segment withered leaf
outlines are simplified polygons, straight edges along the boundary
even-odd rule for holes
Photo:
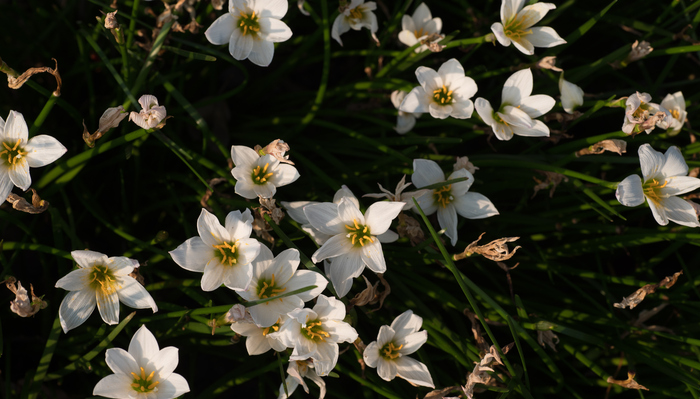
[[[26,199],[16,194],[10,193],[7,198],[7,201],[11,203],[14,209],[27,213],[32,214],[38,214],[43,212],[47,210],[50,204],[47,200],[42,200],[34,189],[30,188],[32,192],[32,201],[31,205]]]
[[[8,73],[8,87],[12,89],[19,89],[32,76],[36,74],[46,72],[52,74],[55,78],[57,82],[57,87],[53,94],[55,97],[59,97],[61,94],[62,80],[60,75],[58,71],[57,62],[58,61],[54,58],[51,59],[55,62],[55,68],[53,69],[49,67],[44,67],[28,68],[25,72],[18,76],[13,76],[13,74]],[[2,71],[5,71],[4,67]]]
[[[568,178],[562,174],[554,172],[539,170],[536,171],[542,174],[547,178],[544,181],[540,180],[535,177],[532,178],[538,183],[534,188],[533,194],[531,198],[535,197],[538,191],[551,187],[549,194],[549,197],[552,198],[557,186],[563,181],[568,183]]]
[[[671,276],[667,276],[657,284],[649,284],[642,287],[629,296],[624,298],[620,303],[613,303],[614,307],[621,308],[629,307],[631,310],[635,307],[649,294],[655,292],[657,288],[669,288],[676,283],[677,279],[684,272],[680,271]]]
[[[557,352],[555,345],[559,343],[559,339],[557,335],[553,331],[549,330],[537,330],[537,340],[540,345],[544,347],[546,343],[546,345],[556,352]]]
[[[594,155],[601,154],[606,151],[614,152],[619,154],[626,153],[626,148],[627,142],[623,140],[615,139],[611,139],[598,142],[586,148],[579,150],[574,154],[578,157],[585,155]]]
[[[425,395],[424,399],[443,399],[449,393],[453,391],[461,389],[460,388],[460,386],[450,386],[452,387],[448,387],[434,390]]]
[[[457,261],[470,256],[476,253],[496,262],[507,260],[514,256],[517,249],[522,248],[519,246],[515,247],[511,252],[506,244],[509,242],[513,242],[519,239],[519,237],[505,237],[492,241],[485,245],[481,246],[477,245],[480,240],[486,233],[482,233],[477,240],[468,245],[462,253],[453,255],[453,260]]]
[[[647,388],[641,385],[634,381],[635,373],[628,372],[628,380],[615,380],[612,376],[607,378],[607,382],[621,386],[625,388],[632,389],[639,389],[648,390]]]

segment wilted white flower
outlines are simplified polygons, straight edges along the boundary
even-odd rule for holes
[[[421,3],[416,9],[412,16],[403,15],[402,20],[402,30],[398,36],[399,40],[404,44],[410,47],[432,35],[439,35],[442,27],[442,22],[440,18],[432,18],[431,12],[425,3]],[[429,49],[428,46],[424,44],[415,49],[416,54]]]
[[[122,105],[115,107],[111,107],[104,111],[103,115],[100,117],[98,131],[104,133],[113,128],[116,128],[120,123],[127,115]]]
[[[281,162],[275,156],[268,154],[262,156],[254,150],[248,147],[242,146],[232,146],[231,151],[232,160],[235,166],[231,171],[232,175],[237,181],[235,187],[235,192],[245,198],[250,199],[255,199],[259,196],[263,198],[272,198],[276,192],[276,188],[289,184],[297,180],[300,176],[297,170],[294,166]]]
[[[679,91],[672,94],[668,94],[661,103],[661,107],[669,111],[671,116],[668,120],[668,127],[667,134],[670,136],[675,136],[680,132],[686,120],[687,116],[685,101],[684,97],[681,91]]]
[[[404,99],[408,93],[401,90],[397,90],[391,93],[391,100],[394,107],[398,110],[397,123],[396,127],[393,129],[400,134],[404,134],[412,130],[416,123],[416,119],[423,115],[419,112],[415,113],[400,111],[400,106]]]
[[[523,53],[529,55],[534,55],[534,47],[542,47],[547,48],[566,43],[566,41],[559,36],[555,30],[550,27],[531,27],[544,17],[549,10],[556,8],[555,4],[549,3],[537,3],[523,7],[528,0],[502,0],[500,12],[501,22],[495,23],[490,27],[500,44],[506,47],[513,43],[516,48]]]
[[[376,3],[372,1],[365,3],[365,0],[351,0],[350,4],[340,10],[340,14],[335,18],[332,28],[331,35],[342,47],[343,43],[339,36],[352,29],[358,31],[364,27],[370,30],[372,36],[375,42],[379,43],[376,34],[378,28],[377,17],[373,12],[376,8]]]
[[[568,81],[564,80],[564,71],[560,75],[559,84],[559,88],[561,96],[561,101],[563,109],[569,114],[573,114],[575,108],[583,104],[583,96],[584,92],[580,87],[575,84]]]
[[[456,157],[456,161],[454,165],[453,166],[453,171],[456,171],[460,169],[465,169],[471,173],[474,174],[479,168],[473,165],[469,160],[467,156],[463,156],[465,157]]]
[[[275,42],[284,42],[292,36],[292,30],[281,20],[285,15],[288,9],[288,1],[266,0],[229,0],[229,12],[218,18],[205,32],[206,38],[213,44],[218,45],[229,44],[229,51],[233,58],[240,61],[246,59],[259,66],[268,66],[273,59]]]
[[[650,102],[651,96],[647,93],[642,93],[636,92],[627,98],[626,105],[625,117],[623,122],[622,131],[628,134],[632,134],[641,133],[642,129],[648,134],[657,126],[664,128],[668,127],[667,119],[671,114],[662,107],[657,104]]]
[[[378,198],[385,198],[391,201],[398,202],[402,202],[405,204],[402,210],[405,211],[412,209],[414,205],[412,198],[416,198],[424,194],[426,194],[431,190],[419,190],[415,192],[405,192],[403,191],[413,183],[405,183],[406,176],[404,175],[397,185],[394,193],[391,192],[384,188],[379,183],[378,185],[382,193],[372,193],[363,195],[363,197]]]
[[[142,95],[138,101],[142,108],[143,109],[139,112],[132,111],[129,116],[129,120],[132,121],[140,127],[144,129],[148,129],[155,128],[167,115],[165,107],[159,105],[156,97],[152,95]]]
[[[226,322],[231,323],[239,322],[254,323],[252,318],[244,305],[240,304],[236,304],[231,307],[231,309],[226,313],[224,318]]]
[[[33,286],[30,285],[31,294],[31,298],[30,298],[26,289],[21,284],[21,282],[17,281],[17,286],[15,286],[15,278],[9,277],[5,282],[8,289],[10,289],[15,295],[15,299],[10,302],[10,307],[11,311],[21,317],[28,317],[32,316],[42,309],[46,308],[47,303],[35,295],[33,290]]]

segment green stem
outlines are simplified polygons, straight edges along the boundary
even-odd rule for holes
[[[31,383],[28,399],[36,399],[41,391],[42,383],[45,377],[53,355],[55,351],[60,333],[62,329],[61,327],[59,315],[57,314],[47,340],[45,348]]]
[[[134,0],[133,3],[131,17],[127,39],[126,47],[131,48],[133,44],[134,39],[134,35],[137,16],[140,0]]]
[[[138,93],[150,70],[162,46],[170,31],[173,21],[169,21],[164,24],[154,42],[150,52],[136,78],[136,80],[130,91],[132,93]],[[130,98],[125,101],[123,105],[126,110],[133,100]]]
[[[34,122],[30,130],[30,135],[34,135],[42,125],[48,116],[52,109],[56,101],[57,97],[52,94],[48,99],[44,107],[41,112],[37,117]]]
[[[474,38],[470,38],[458,40],[454,40],[450,42],[446,45],[445,49],[461,46],[475,44],[479,44],[487,42],[491,42],[486,39],[494,34],[490,33],[483,36]]]

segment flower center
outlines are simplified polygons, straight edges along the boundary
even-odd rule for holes
[[[259,17],[256,16],[254,11],[249,15],[241,11],[240,16],[238,20],[238,26],[241,31],[243,35],[249,34],[254,36],[258,34],[260,30]]]
[[[148,376],[146,376],[144,368],[140,366],[140,376],[133,372],[130,373],[134,378],[133,382],[131,385],[132,389],[138,392],[146,393],[154,391],[158,391],[156,387],[159,383],[159,381],[152,381],[155,373],[153,370]]]
[[[116,284],[117,285],[116,279],[111,269],[106,265],[96,265],[92,267],[92,270],[89,275],[89,283],[90,287],[94,290],[101,290],[105,294],[110,294],[117,290]]]
[[[389,342],[382,347],[380,351],[381,356],[388,360],[394,360],[401,356],[399,352],[400,348],[401,350],[403,346],[403,344],[397,347],[395,346],[393,342]]]
[[[280,326],[279,325],[280,321],[278,318],[278,321],[276,323],[271,326],[264,329],[262,333],[265,338],[268,334],[279,331]]]
[[[236,250],[237,246],[236,243],[229,243],[225,242],[218,245],[213,245],[214,248],[219,250],[219,253],[217,255],[222,265],[232,266],[237,263],[237,256]]]
[[[365,245],[365,241],[372,243],[374,239],[371,234],[368,226],[358,224],[357,220],[353,219],[354,226],[344,225],[348,231],[347,237],[351,239],[352,244],[357,247],[362,247]]]
[[[316,320],[306,324],[306,327],[302,327],[301,332],[303,336],[310,340],[315,341],[324,341],[325,339],[330,337],[330,334],[322,329],[322,321]]]
[[[425,32],[424,32],[423,28],[421,28],[419,29],[414,31],[414,34],[416,38],[419,38],[425,35],[427,33]]]
[[[445,85],[442,85],[442,87],[433,91],[433,98],[438,104],[443,105],[449,104],[453,102],[453,98],[452,95],[453,91],[447,89]]]
[[[433,194],[436,202],[440,204],[444,208],[450,203],[454,200],[454,198],[451,193],[451,185],[447,185],[434,190]]]
[[[3,142],[0,148],[0,159],[7,159],[7,164],[13,165],[17,162],[21,162],[22,158],[27,154],[21,146],[20,148],[21,139],[17,139],[17,141],[13,144],[10,142]]]
[[[661,203],[661,198],[665,198],[669,196],[662,194],[659,190],[667,186],[669,182],[667,179],[664,179],[663,184],[655,179],[651,179],[650,181],[646,181],[643,185],[643,191],[648,200],[650,200],[657,204]]]
[[[275,277],[273,273],[270,281],[260,281],[258,285],[258,295],[261,299],[265,298],[269,298],[271,296],[275,296],[285,291],[287,288],[277,288],[275,284]]]
[[[531,29],[525,30],[528,26],[527,27],[523,26],[525,22],[527,15],[523,14],[519,19],[517,15],[509,21],[507,21],[504,27],[504,34],[509,38],[517,40],[529,34],[533,34]]]
[[[264,167],[256,166],[253,170],[252,177],[254,184],[262,185],[269,181],[269,179],[273,176],[273,172],[267,172],[270,163],[266,163]]]
[[[350,10],[349,12],[350,16],[350,18],[355,19],[362,19],[363,17],[363,13],[360,7],[359,6],[355,8]]]
[[[680,111],[676,109],[672,109],[674,110],[670,110],[671,114],[674,119],[680,120]]]

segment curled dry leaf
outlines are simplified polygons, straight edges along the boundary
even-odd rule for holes
[[[534,188],[534,191],[531,199],[535,197],[538,191],[548,188],[551,186],[549,194],[549,197],[552,198],[557,186],[563,181],[568,183],[568,178],[562,174],[548,171],[536,170],[538,172],[546,176],[546,180],[540,180],[535,177],[532,178],[538,183]]]
[[[24,198],[20,196],[13,193],[9,194],[6,200],[11,203],[13,208],[22,212],[33,214],[38,214],[43,212],[47,210],[49,206],[49,202],[40,198],[35,189],[31,188],[30,189],[32,192],[32,202],[31,204]]]
[[[615,380],[612,376],[608,377],[607,382],[621,386],[625,388],[632,389],[639,389],[648,390],[647,388],[641,385],[634,381],[635,373],[631,372],[628,372],[628,380]]]
[[[557,352],[555,345],[559,343],[559,339],[557,335],[551,330],[537,330],[537,340],[540,345],[544,347],[546,343],[546,345],[556,352]]]
[[[647,327],[643,324],[649,319],[657,314],[662,310],[670,304],[664,303],[660,305],[648,310],[644,310],[640,312],[637,319],[633,321],[632,325],[639,327]]]
[[[447,398],[447,394],[453,391],[459,390],[461,386],[450,386],[452,387],[448,387],[434,390],[425,395],[424,399],[440,399]]]
[[[489,345],[483,337],[480,324],[477,320],[476,314],[465,310],[464,314],[468,317],[471,323],[472,327],[472,331],[476,344],[476,346],[479,351],[480,356],[485,356],[489,351]]]
[[[626,153],[626,148],[627,142],[623,140],[617,139],[608,139],[596,143],[586,148],[579,150],[574,154],[578,157],[585,155],[594,155],[601,154],[606,151],[614,152],[622,156],[622,153]]]
[[[31,301],[27,294],[27,290],[15,278],[10,276],[5,281],[6,287],[16,295],[16,298],[10,302],[10,308],[13,313],[15,313],[21,317],[30,317],[37,313],[38,311],[47,307],[47,303],[40,297],[36,296],[33,290],[33,286],[30,284]]]
[[[482,233],[477,240],[468,245],[462,253],[453,255],[453,260],[457,261],[465,258],[471,256],[476,253],[496,262],[510,259],[521,246],[516,247],[510,252],[506,243],[515,241],[519,239],[519,237],[506,237],[495,240],[485,245],[481,246],[477,245],[478,243],[485,233]]]
[[[355,296],[355,297],[349,301],[350,307],[357,306],[373,305],[379,302],[379,307],[371,310],[368,313],[374,312],[381,309],[384,301],[391,291],[391,289],[387,281],[383,277],[382,273],[376,275],[380,278],[373,286],[367,278],[363,275],[367,288]],[[384,291],[379,292],[378,287],[380,281],[384,287]]]
[[[42,67],[30,68],[20,75],[17,73],[0,59],[0,64],[2,64],[0,70],[8,75],[8,87],[12,89],[18,89],[32,76],[39,73],[47,72],[54,76],[57,82],[57,87],[53,94],[56,98],[61,95],[62,80],[58,70],[56,58],[51,58],[55,63],[55,68],[53,69],[49,67]]]
[[[95,142],[111,129],[117,127],[120,123],[128,114],[120,104],[119,106],[106,109],[101,117],[100,117],[98,130],[94,133],[90,134],[84,121],[83,122],[84,131],[83,132],[83,139],[89,148],[94,148]]]
[[[556,56],[547,56],[539,60],[535,66],[536,68],[545,69],[549,69],[558,72],[562,72],[563,70],[562,69],[555,66],[556,60]]]
[[[624,298],[620,303],[614,303],[614,307],[621,308],[629,307],[629,309],[633,309],[635,307],[649,294],[653,293],[659,288],[669,288],[675,284],[679,276],[684,272],[680,271],[673,275],[666,277],[657,284],[649,284],[642,287],[629,296]]]

